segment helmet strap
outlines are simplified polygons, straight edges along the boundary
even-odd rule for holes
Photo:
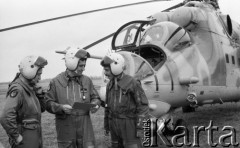
[[[116,76],[114,76],[114,80],[115,90],[118,90],[117,83],[117,81],[123,77],[123,71],[122,73]]]
[[[32,85],[31,81],[34,79],[29,79],[25,78],[23,74],[20,74],[19,78],[24,82],[26,83],[30,86],[32,86]]]
[[[117,82],[117,77],[114,77],[114,81],[115,91],[119,90],[118,89]]]

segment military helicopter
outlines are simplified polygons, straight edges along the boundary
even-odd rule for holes
[[[137,20],[126,23],[115,32],[85,47],[87,49],[113,36],[112,41],[112,51],[120,53],[126,59],[126,73],[133,76],[137,79],[141,81],[142,86],[150,102],[151,114],[153,117],[163,119],[162,125],[170,118],[168,115],[177,108],[182,107],[183,112],[190,112],[194,111],[196,107],[206,104],[211,104],[229,102],[235,102],[239,101],[240,95],[240,69],[240,55],[239,51],[240,45],[240,25],[231,19],[229,15],[224,15],[216,5],[210,1],[185,1],[181,3],[163,11],[150,16],[145,20]],[[8,28],[1,29],[0,32],[54,20],[84,14],[80,13],[71,15]],[[105,80],[99,92],[104,99],[106,81]],[[95,56],[91,58],[101,59],[101,57]],[[59,53],[65,53],[65,51],[56,51]],[[107,79],[103,75],[103,80]]]
[[[140,81],[150,102],[151,115],[156,118],[160,118],[162,123],[159,123],[159,127],[163,128],[170,118],[169,114],[177,108],[182,107],[183,112],[194,112],[196,107],[206,104],[211,104],[229,102],[237,102],[240,98],[240,52],[240,25],[232,20],[229,15],[222,14],[217,5],[208,1],[190,1],[177,6],[174,10],[166,12],[167,11],[156,13],[149,17],[149,20],[144,20],[132,21],[125,24],[117,30],[112,39],[112,50],[119,53],[125,58],[127,66],[126,73],[133,76]],[[105,88],[102,88],[103,95]]]

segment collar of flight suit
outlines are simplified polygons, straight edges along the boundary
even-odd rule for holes
[[[129,85],[131,82],[133,78],[130,76],[123,73],[121,77],[117,79],[117,83],[119,84],[117,84],[121,89],[126,90],[131,86]],[[111,89],[114,85],[114,79],[112,79],[110,84],[109,85],[109,89]]]
[[[67,87],[70,80],[71,80],[71,76],[69,76],[69,74],[67,70],[66,71],[61,73],[61,74],[58,75],[57,79],[60,84],[64,87],[66,88]],[[77,81],[75,81],[79,83],[81,76],[82,78],[83,76],[83,75],[79,76],[77,76],[78,78],[76,79],[80,79]]]
[[[33,91],[33,87],[29,85],[29,84],[26,79],[25,79],[20,75],[18,79],[17,78],[15,82],[13,82],[13,84],[16,83],[22,86],[25,91],[29,94],[31,94],[29,93]]]
[[[22,84],[23,87],[27,89],[32,91],[33,90],[33,86],[30,86],[28,82],[25,78],[22,78],[24,77],[20,75],[19,77],[19,81],[21,81],[18,83]]]

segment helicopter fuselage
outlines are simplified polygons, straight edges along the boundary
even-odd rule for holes
[[[115,50],[124,56],[127,64],[127,68],[126,72],[140,80],[150,103],[157,104],[158,111],[154,112],[155,116],[159,116],[164,113],[168,112],[170,109],[185,106],[196,107],[200,105],[229,102],[237,102],[240,98],[240,43],[239,39],[240,28],[239,24],[231,21],[230,17],[222,14],[207,3],[201,2],[190,2],[172,12],[161,12],[153,16],[149,22],[134,21],[126,24],[118,30],[113,39],[112,45]],[[161,108],[165,109],[164,112]]]

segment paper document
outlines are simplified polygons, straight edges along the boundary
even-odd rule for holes
[[[88,110],[90,110],[90,108],[97,106],[94,104],[89,103],[85,103],[75,102],[72,107],[74,109]]]

